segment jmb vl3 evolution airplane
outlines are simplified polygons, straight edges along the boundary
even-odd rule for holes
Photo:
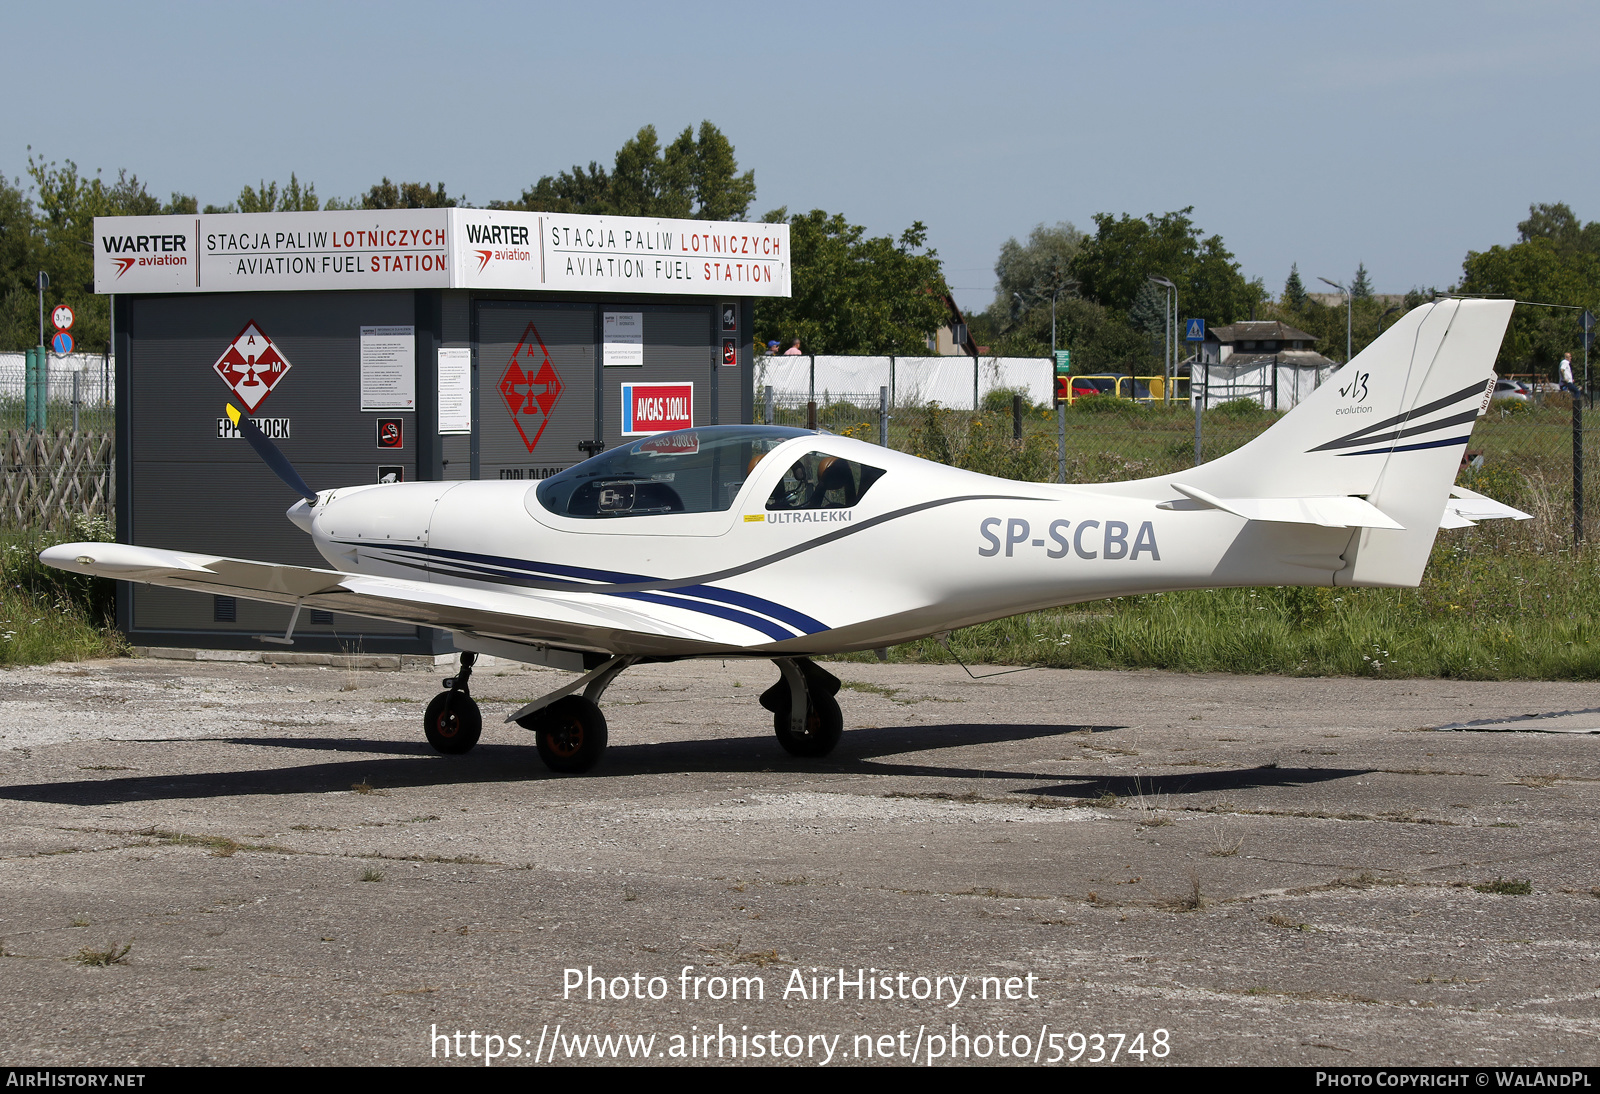
[[[573,669],[578,678],[507,717],[533,732],[543,761],[555,772],[584,772],[601,759],[608,733],[598,702],[610,682],[630,665],[690,658],[767,658],[781,675],[762,696],[782,748],[799,757],[826,756],[840,739],[839,682],[812,657],[877,648],[1032,610],[1111,596],[1224,586],[1416,586],[1439,528],[1525,514],[1452,485],[1475,419],[1489,407],[1494,363],[1514,303],[1450,298],[1413,310],[1268,431],[1226,457],[1171,475],[1109,484],[1059,485],[1004,480],[945,466],[851,439],[792,428],[721,426],[654,435],[595,456],[534,486],[512,481],[412,482],[313,491],[247,417],[227,408],[258,452],[301,497],[286,516],[311,536],[330,569],[307,568],[122,544],[74,543],[46,549],[42,561],[68,571],[293,605],[289,633],[304,606],[447,629],[462,652],[460,670],[426,708],[425,736],[440,753],[466,753],[481,736],[481,715],[468,690],[472,664],[480,653]]]

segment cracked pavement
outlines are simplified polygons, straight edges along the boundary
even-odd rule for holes
[[[13,1065],[461,1063],[434,1055],[433,1028],[539,1038],[542,1030],[673,1035],[724,1027],[841,1037],[834,1064],[866,1062],[855,1038],[960,1025],[962,1032],[1168,1033],[1171,1063],[1222,1065],[1593,1064],[1600,1062],[1600,871],[1596,857],[1600,693],[1593,684],[1324,679],[1035,670],[973,681],[959,667],[834,662],[847,733],[833,757],[799,762],[780,751],[756,698],[777,676],[769,662],[690,662],[632,668],[605,695],[612,748],[589,777],[552,777],[507,712],[571,678],[561,672],[485,661],[472,680],[486,718],[483,742],[466,757],[435,756],[421,738],[421,710],[449,669],[393,671],[130,659],[0,671],[0,948],[0,1058]],[[1035,999],[813,999],[783,988],[839,968],[928,977],[1034,977]],[[594,999],[563,991],[565,969],[663,979],[665,998]],[[680,999],[684,966],[692,977],[761,977],[763,1000]]]

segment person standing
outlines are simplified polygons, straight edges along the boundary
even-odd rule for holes
[[[789,348],[783,354],[796,356],[803,355],[801,348],[800,340],[797,336]]]
[[[1580,397],[1580,392],[1574,381],[1572,366],[1572,354],[1569,350],[1565,355],[1559,366],[1560,390],[1567,392],[1575,399]]]

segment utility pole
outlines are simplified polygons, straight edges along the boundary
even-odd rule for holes
[[[49,277],[47,273],[39,270],[36,280],[38,295],[39,319],[39,338],[38,345],[41,347],[45,346],[44,303],[44,293],[49,285]]]

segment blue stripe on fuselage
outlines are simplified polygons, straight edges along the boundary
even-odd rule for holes
[[[499,581],[524,587],[536,587],[540,573],[559,578],[581,577],[620,584],[661,580],[653,577],[459,551],[400,544],[383,544],[382,549],[415,554],[438,561],[453,560],[453,565]],[[695,584],[660,591],[738,606],[782,621],[804,634],[813,634],[831,629],[827,625],[803,613],[757,596],[701,584]],[[579,581],[560,582],[571,590],[647,599],[659,603],[695,610],[745,624],[779,639],[795,637],[787,632],[775,633],[770,623],[745,614],[677,598],[637,592],[614,592],[602,586]]]

